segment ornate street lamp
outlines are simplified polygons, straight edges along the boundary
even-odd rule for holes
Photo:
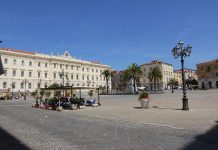
[[[15,87],[15,83],[13,81],[11,84],[12,93],[11,91],[11,98],[13,101],[13,90]]]
[[[175,46],[177,47],[174,47],[172,51],[172,56],[173,54],[174,58],[178,58],[179,56],[181,57],[182,71],[182,76],[183,92],[183,99],[182,97],[183,105],[182,110],[189,110],[188,103],[188,99],[186,95],[185,81],[184,68],[184,58],[190,56],[191,51],[192,47],[192,46],[188,44],[187,48],[186,46],[185,48],[184,45],[183,41],[181,41]]]
[[[26,85],[28,82],[26,79],[21,82],[24,83],[25,88],[24,99],[25,101],[26,99]]]

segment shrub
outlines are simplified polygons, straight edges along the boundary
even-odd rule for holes
[[[139,94],[139,98],[148,98],[148,94],[149,96],[148,92],[144,91],[143,92]]]

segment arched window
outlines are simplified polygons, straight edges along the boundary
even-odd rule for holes
[[[21,85],[21,89],[25,88],[24,87],[24,83],[22,81]]]
[[[16,85],[14,81],[11,85],[14,90],[16,87]]]
[[[28,83],[28,88],[31,89],[31,85],[32,87],[31,83]]]
[[[3,82],[3,88],[7,88],[7,82]]]
[[[37,86],[38,90],[40,87],[40,83],[38,83]]]

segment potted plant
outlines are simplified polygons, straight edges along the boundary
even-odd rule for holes
[[[149,93],[145,91],[144,91],[140,93],[139,96],[138,101],[140,102],[141,108],[146,108],[147,110],[149,103]]]
[[[62,108],[60,99],[61,95],[61,91],[56,91],[56,94],[58,98],[58,105],[56,109],[58,111],[60,111],[64,108]]]
[[[78,98],[76,97],[74,97],[70,99],[70,101],[72,105],[72,109],[74,110],[78,109]]]
[[[53,98],[48,99],[49,106],[53,109],[51,110],[56,110],[56,105],[58,101],[59,100],[55,97]]]
[[[39,108],[38,98],[39,99],[38,91],[37,90],[31,93],[31,95],[35,98],[36,102],[34,106],[34,107]]]

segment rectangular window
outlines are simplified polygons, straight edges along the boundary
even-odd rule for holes
[[[31,83],[29,83],[28,86],[29,89],[31,89]]]
[[[66,69],[68,69],[68,65],[66,65]]]
[[[87,80],[89,80],[89,76],[87,76]]]
[[[96,77],[96,81],[98,81],[98,77]]]
[[[29,72],[29,77],[32,77],[32,72]]]
[[[8,64],[8,60],[9,59],[5,58],[4,63],[7,64]]]
[[[24,71],[21,71],[21,77],[24,77]]]
[[[16,70],[13,70],[13,75],[15,78],[16,74]]]
[[[82,80],[84,80],[84,76],[82,76]]]
[[[47,68],[47,63],[45,63],[45,67]]]
[[[55,74],[54,72],[53,77],[56,78],[56,73]]]
[[[77,66],[77,71],[79,71],[79,66]]]
[[[7,76],[7,70],[4,70],[4,76]]]
[[[21,85],[21,89],[25,88],[24,87],[24,83],[22,81]]]
[[[39,71],[38,73],[38,78],[40,78],[40,74],[41,75]]]
[[[92,69],[92,72],[94,72],[94,69]]]
[[[73,79],[73,75],[71,75],[71,79]]]
[[[72,66],[74,65],[71,65],[71,69],[72,71],[74,67]]]
[[[56,68],[56,63],[54,63],[54,68]]]
[[[218,72],[216,72],[216,77],[218,77]]]
[[[79,75],[76,75],[76,79],[79,80]]]
[[[13,62],[14,65],[16,65],[16,59],[14,59]]]
[[[32,66],[32,62],[30,60],[29,65],[30,66]]]
[[[82,71],[84,71],[84,68],[82,68]]]
[[[38,61],[38,67],[42,66],[41,65],[40,61],[39,63]]]
[[[207,71],[211,71],[211,67],[209,66],[207,66]]]
[[[25,64],[24,60],[22,60],[22,66],[26,65]]]
[[[87,72],[89,72],[89,68],[87,68]]]
[[[45,78],[47,78],[47,73],[45,73]]]

